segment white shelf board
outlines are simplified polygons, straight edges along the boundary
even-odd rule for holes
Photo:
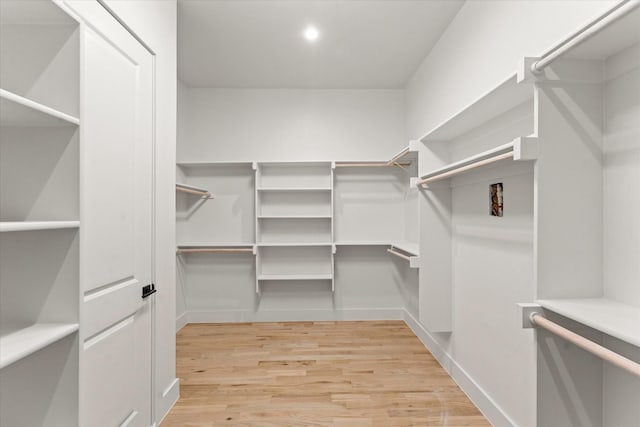
[[[0,222],[0,232],[30,231],[37,230],[43,230],[64,229],[77,228],[81,225],[79,221],[18,221],[14,222]]]
[[[329,219],[333,217],[330,215],[260,215],[256,217],[259,219]]]
[[[419,243],[410,242],[406,241],[395,241],[390,244],[390,245],[403,251],[415,256],[419,256]]]
[[[222,248],[226,247],[231,248],[252,248],[254,245],[254,243],[240,243],[236,242],[232,243],[224,243],[216,242],[214,243],[179,243],[177,246],[178,249],[199,248]]]
[[[0,125],[5,126],[28,127],[55,127],[76,126],[80,124],[79,119],[54,109],[28,99],[0,88]]]
[[[352,240],[344,240],[342,241],[336,241],[335,244],[337,246],[389,246],[391,241],[374,241]]]
[[[258,243],[257,246],[260,247],[330,247],[334,245],[330,242],[305,242],[303,243]]]
[[[275,187],[273,188],[257,188],[257,192],[327,192],[331,191],[331,187],[309,187],[305,188],[303,187],[281,187],[277,188]]]
[[[632,306],[604,298],[590,298],[586,299],[545,299],[537,301],[542,307],[616,338],[634,345],[640,348],[640,308]]]
[[[272,162],[268,161],[262,162],[257,162],[258,165],[266,166],[285,167],[293,167],[297,168],[297,167],[320,166],[325,166],[329,167],[333,163],[330,161],[289,161],[291,162],[283,161],[274,161]]]
[[[436,141],[448,141],[460,136],[515,107],[529,100],[533,100],[534,89],[531,85],[523,83],[517,83],[517,77],[515,73],[508,78],[442,123],[433,128],[420,138],[421,142]]]
[[[36,352],[57,341],[79,330],[79,324],[46,324],[42,323],[33,325],[10,334],[0,337],[0,369],[5,367]]]
[[[250,162],[235,162],[213,161],[178,161],[176,165],[183,168],[196,167],[214,167],[218,166],[227,167],[239,166],[246,167],[250,169],[254,163]]]
[[[330,280],[334,277],[329,273],[327,274],[262,274],[258,276],[258,280],[265,281],[274,281],[297,280]]]

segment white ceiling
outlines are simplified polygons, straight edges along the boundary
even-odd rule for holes
[[[402,88],[462,5],[463,0],[178,0],[178,74],[181,81],[191,87],[252,88]],[[305,26],[313,24],[320,32],[320,38],[312,45],[302,37]]]

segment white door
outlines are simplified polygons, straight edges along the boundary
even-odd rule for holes
[[[81,231],[81,329],[80,414],[81,426],[92,427],[131,426],[151,426],[151,307],[153,296],[143,298],[143,287],[151,284],[152,260],[152,214],[153,96],[153,56],[96,1],[68,1],[67,5],[84,20],[81,35]]]

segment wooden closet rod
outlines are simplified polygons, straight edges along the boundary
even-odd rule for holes
[[[630,13],[638,7],[640,3],[634,0],[628,0],[622,2],[577,31],[563,41],[556,47],[547,53],[543,55],[541,59],[531,65],[531,71],[535,74],[540,74],[543,70],[547,66],[571,49],[586,41],[614,22]]]
[[[533,312],[530,316],[531,323],[544,329],[568,341],[606,361],[639,377],[640,377],[640,364],[639,364],[592,341],[565,328],[549,320],[539,313]]]
[[[391,254],[406,260],[409,261],[410,261],[410,257],[406,255],[400,253],[396,251],[391,248],[390,248],[386,250],[388,251],[387,252]]]
[[[176,190],[181,192],[198,195],[203,196],[210,196],[210,192],[203,190],[198,190],[182,186],[176,185]]]
[[[408,154],[410,149],[407,147],[387,162],[388,165],[392,165],[393,164],[398,160]]]
[[[254,251],[250,248],[184,248],[180,249],[180,248],[175,251],[179,254],[184,253],[214,253],[218,252],[225,253],[251,253]]]
[[[394,163],[384,162],[373,162],[369,163],[336,163],[336,167],[388,167],[401,166],[405,167],[410,166],[410,163],[398,163],[392,162]]]
[[[431,182],[447,178],[454,175],[486,165],[492,163],[505,159],[513,157],[513,151],[509,151],[509,152],[498,155],[491,157],[457,168],[453,169],[449,171],[422,179],[417,181],[415,185],[422,185]]]

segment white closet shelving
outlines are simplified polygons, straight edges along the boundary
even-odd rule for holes
[[[331,162],[257,163],[256,168],[256,187],[255,196],[256,218],[256,292],[261,293],[264,287],[261,282],[286,281],[329,281],[334,291],[333,270],[333,168]]]
[[[403,270],[402,264],[415,269],[419,264],[419,245],[415,239],[418,220],[417,190],[409,184],[416,175],[419,143],[415,141],[387,161],[367,162],[178,162],[177,184],[190,192],[178,197],[177,230],[178,284],[183,291],[183,305],[178,304],[178,312],[191,312],[197,319],[200,315],[197,309],[206,298],[201,290],[210,275],[220,278],[219,287],[245,280],[249,274],[261,299],[271,286],[276,291],[268,297],[272,306],[282,293],[310,293],[314,289],[335,291],[335,254],[338,246],[380,246],[400,255],[401,261],[386,252],[363,250],[368,256],[384,256],[393,261],[390,267]],[[240,259],[235,254],[255,254],[255,269],[240,272]],[[341,230],[345,230],[346,239],[336,239],[334,214],[338,216]],[[353,205],[344,201],[352,191],[365,196]],[[248,303],[230,298],[222,298],[218,306]],[[351,273],[351,266],[356,260],[351,251],[344,271]],[[370,205],[371,211],[362,217],[361,204]],[[354,175],[358,182],[350,189]],[[215,199],[208,199],[206,194],[215,194]],[[233,294],[242,294],[236,286]],[[336,194],[335,185],[340,186],[340,192]],[[228,262],[219,261],[217,254]],[[252,236],[247,235],[247,230],[254,232]],[[349,214],[343,214],[346,206]]]
[[[479,237],[493,247],[495,240],[501,239],[506,247],[517,243],[508,237],[514,235],[533,235],[531,228],[517,212],[533,192],[533,184],[529,182],[533,174],[533,162],[524,160],[535,160],[537,155],[537,141],[534,135],[534,90],[532,85],[519,82],[519,76],[515,73],[494,88],[425,134],[421,139],[419,178],[415,182],[421,193],[421,261],[424,274],[420,274],[420,320],[430,331],[451,332],[453,323],[452,305],[454,280],[458,280],[461,298],[472,293],[471,289],[466,293],[467,279],[463,273],[454,278],[451,271],[468,270],[466,265],[475,264],[474,259],[484,259],[487,253],[474,255]],[[499,183],[504,185],[507,203],[504,212],[504,219],[490,216],[490,184]],[[530,236],[527,245],[505,253],[504,258],[532,249]],[[505,268],[503,273],[516,279],[519,274],[515,269]],[[529,259],[519,256],[513,265]],[[479,272],[470,273],[469,279],[475,275],[486,275]],[[490,264],[496,260],[487,258],[485,263]]]
[[[78,389],[79,271],[78,234],[79,226],[79,25],[52,1],[33,1],[1,1],[0,7],[0,125],[2,136],[0,143],[0,317],[0,425],[78,425]],[[40,387],[32,388],[27,385],[37,383]],[[28,389],[27,397],[20,389]]]
[[[0,357],[0,369],[1,369],[38,351],[53,343],[62,339],[78,331],[80,325],[76,324],[45,324],[39,323],[27,327],[10,334],[0,337],[0,346],[2,350]]]
[[[416,177],[419,144],[416,140],[389,160],[358,162],[178,162],[177,183],[214,194],[216,198],[205,200],[196,194],[177,195],[178,328],[186,322],[221,319],[234,321],[281,318],[332,317],[347,304],[357,310],[369,303],[354,297],[352,280],[363,264],[372,263],[377,265],[367,271],[377,292],[389,292],[382,303],[374,293],[367,301],[383,310],[396,310],[397,287],[417,301],[417,270],[419,266],[418,221],[418,190],[410,183]],[[336,292],[337,269],[346,286]],[[251,254],[255,255],[255,265],[246,265]],[[411,302],[411,312],[417,316],[416,303]],[[344,238],[336,238],[336,226]],[[313,311],[306,315],[301,306]]]
[[[186,244],[178,245],[176,253],[179,254],[212,253],[254,253],[254,245],[236,244],[213,244]]]
[[[378,241],[348,240],[342,240],[335,243],[336,246],[389,246],[390,242],[388,241]]]
[[[182,187],[203,193],[195,193],[176,191],[177,216],[176,220],[177,290],[177,314],[186,320],[186,312],[199,312],[206,307],[218,307],[222,310],[238,307],[234,294],[239,294],[238,300],[247,299],[254,295],[253,291],[255,280],[253,273],[255,246],[255,206],[255,171],[251,162],[234,162],[198,161],[194,162],[177,162],[177,181]]]
[[[567,299],[541,300],[537,301],[542,307],[578,322],[640,348],[640,308],[606,298],[582,298],[580,299]]]
[[[640,66],[640,30],[640,8],[636,8],[633,12],[567,53],[550,66],[539,76],[529,76],[541,86],[542,108],[548,111],[540,133],[549,139],[563,137],[568,149],[575,148],[578,156],[590,156],[584,139],[589,138],[598,151],[597,161],[588,163],[574,171],[583,180],[592,182],[583,194],[590,197],[595,213],[588,215],[588,222],[597,227],[591,228],[581,222],[572,224],[571,230],[597,249],[588,256],[595,257],[589,268],[596,268],[597,277],[604,275],[604,280],[592,278],[581,284],[572,278],[571,284],[555,287],[548,281],[541,283],[540,302],[544,307],[605,333],[613,332],[630,319],[640,320],[640,294],[631,292],[629,298],[623,298],[626,288],[638,279],[635,256],[640,248],[638,213],[640,209],[640,198],[635,195],[635,183],[640,176],[640,163],[638,159],[638,137],[640,133],[640,91],[637,86]],[[593,133],[588,136],[574,131],[558,116],[560,107],[573,116],[576,123]],[[561,170],[549,159],[548,173],[543,183],[549,186],[553,179],[560,179]],[[600,122],[585,122],[578,117],[580,110],[603,116]],[[571,87],[578,80],[585,88],[580,96]],[[585,261],[577,254],[570,259],[574,265]],[[568,160],[571,153],[564,149],[558,157]],[[550,235],[541,235],[539,239],[550,245]],[[585,312],[587,308],[595,314],[590,321]],[[575,102],[571,108],[561,105],[569,102]],[[622,154],[626,153],[624,162],[620,162]],[[572,241],[564,241],[575,249]]]
[[[15,94],[0,88],[0,123],[4,126],[50,127],[79,125],[79,119],[75,117],[29,99]]]
[[[411,267],[417,268],[419,263],[418,222],[419,211],[417,193],[411,186],[417,173],[419,141],[411,141],[408,146],[386,161],[368,162],[336,162],[336,246],[388,246],[388,252],[410,262]]]
[[[316,188],[310,187],[306,188],[286,187],[281,187],[279,188],[258,188],[257,191],[260,192],[282,192],[286,193],[291,192],[329,192],[333,189],[329,188],[318,187]]]
[[[577,44],[571,38],[566,51],[562,44],[551,49],[556,58],[536,75],[530,70],[539,58],[527,58],[523,78],[536,84],[538,155],[536,170],[535,224],[536,228],[534,261],[537,302],[552,320],[633,360],[640,363],[640,298],[638,260],[640,249],[640,194],[636,186],[640,179],[640,10],[638,2],[622,2],[616,7],[629,13]],[[637,407],[617,403],[640,396],[640,388],[636,378],[542,330],[538,330],[538,393],[546,397],[538,400],[539,425],[571,424],[577,411],[572,402],[580,402],[583,425],[635,425],[638,421]],[[556,375],[558,360],[566,371],[562,376]],[[571,402],[563,398],[569,388],[574,390]]]
[[[286,214],[274,214],[266,215],[257,215],[257,219],[331,219],[333,215],[327,214],[294,214],[290,215]]]
[[[530,102],[533,97],[532,88],[518,84],[518,77],[515,73],[451,117],[433,128],[420,138],[421,141],[450,141],[475,129],[476,129],[511,110],[516,106]]]
[[[196,163],[178,163],[177,174],[177,223],[178,247],[199,245],[218,246],[250,246],[254,244],[253,193],[254,172],[251,163],[232,163],[226,164],[215,162],[208,163],[200,162]]]

